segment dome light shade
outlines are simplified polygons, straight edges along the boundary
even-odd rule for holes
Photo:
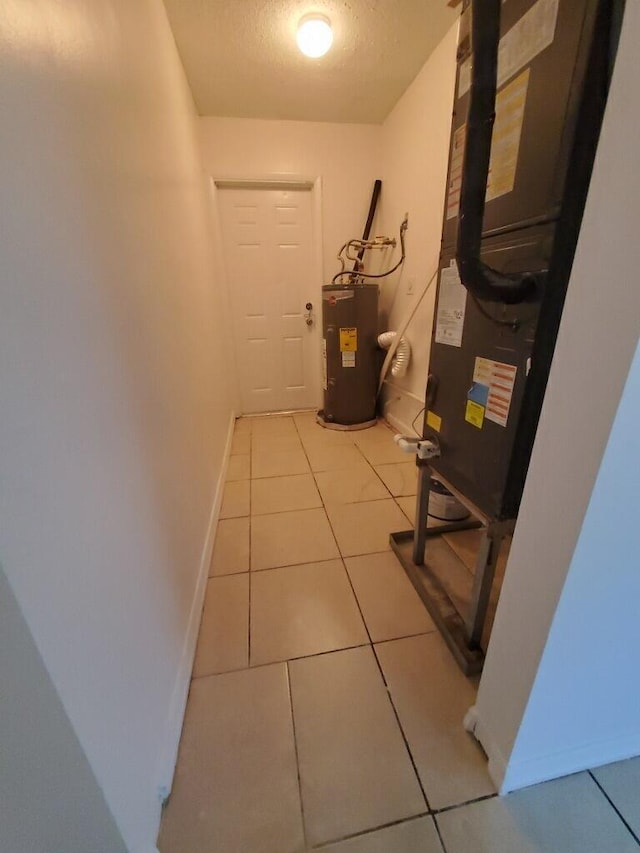
[[[333,33],[329,19],[322,15],[313,13],[315,14],[306,15],[299,21],[297,32],[297,44],[302,53],[311,58],[317,58],[322,56],[327,53],[333,41]]]

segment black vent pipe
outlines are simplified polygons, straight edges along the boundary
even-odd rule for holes
[[[471,54],[472,72],[460,195],[456,256],[461,281],[470,293],[478,299],[509,304],[521,303],[536,287],[536,277],[533,273],[504,274],[493,269],[480,261],[480,254],[487,183],[490,159],[492,134],[495,117],[495,104],[497,84],[497,66],[500,31],[501,0],[472,0],[471,18]]]
[[[365,241],[369,239],[370,234],[381,190],[381,185],[382,183],[380,179],[375,179],[370,206],[363,234],[362,240]],[[359,251],[357,255],[358,261],[354,262],[353,272],[355,273],[359,271],[361,262],[363,258],[365,250],[363,246]]]

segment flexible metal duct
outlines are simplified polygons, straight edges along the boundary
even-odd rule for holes
[[[392,358],[391,367],[391,373],[393,377],[399,378],[405,376],[410,361],[411,351],[409,342],[406,338],[401,337],[395,348],[395,353]],[[387,331],[379,335],[377,339],[379,346],[387,350],[393,345],[397,335],[397,331]]]

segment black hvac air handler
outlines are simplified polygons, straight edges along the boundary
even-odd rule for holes
[[[485,524],[488,544],[477,566],[469,616],[464,620],[438,588],[425,591],[424,572],[418,580],[415,567],[423,565],[425,536],[422,523],[417,523],[411,560],[393,545],[464,669],[477,672],[482,660],[479,645],[500,539],[512,526],[518,512],[556,340],[604,110],[622,12],[622,1],[598,0],[465,0],[462,14],[436,307],[433,324],[423,437],[436,443],[439,453],[419,476],[422,490],[428,490],[428,468],[468,505]],[[418,509],[426,507],[424,494],[418,496]]]

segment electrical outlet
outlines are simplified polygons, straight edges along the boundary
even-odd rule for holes
[[[407,282],[406,291],[407,295],[411,295],[414,293],[415,289],[415,279],[412,277],[408,277]]]

